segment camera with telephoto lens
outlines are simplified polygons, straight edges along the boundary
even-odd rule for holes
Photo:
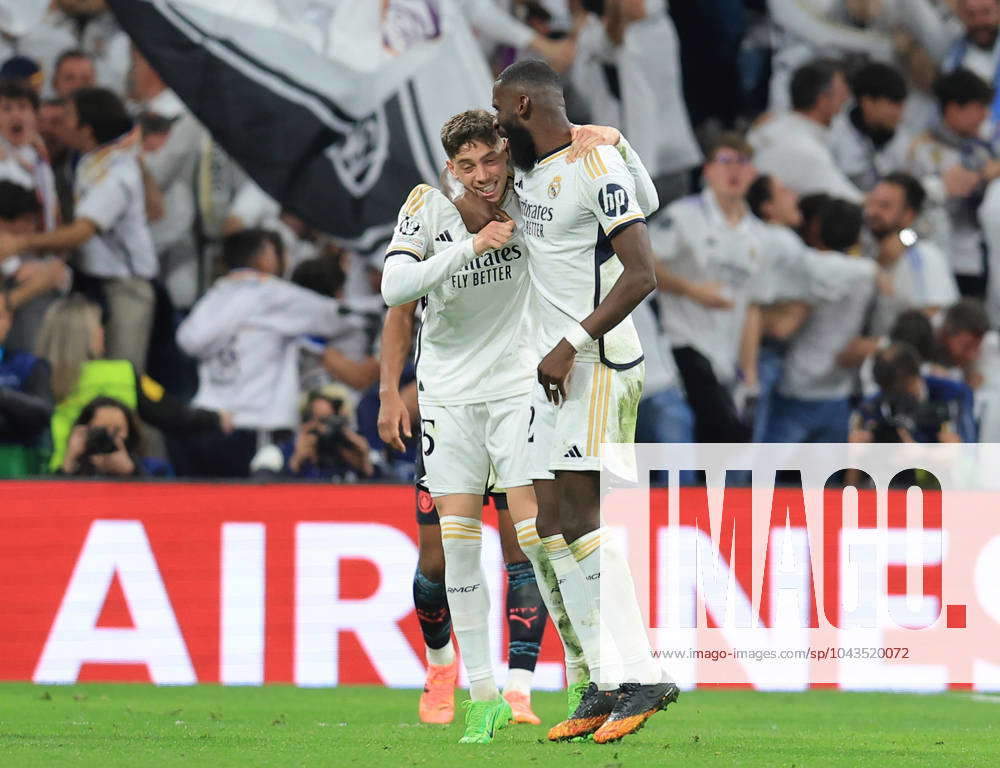
[[[939,433],[943,425],[951,419],[952,415],[948,404],[944,402],[922,401],[912,397],[884,398],[880,404],[872,430],[874,442],[881,443],[896,443],[903,442],[898,430],[905,430],[918,442],[937,442]]]
[[[347,419],[344,415],[334,414],[319,422],[319,428],[311,429],[308,433],[317,437],[316,452],[318,466],[325,468],[331,468],[342,464],[338,448],[351,445],[344,434],[347,423]]]
[[[91,426],[87,430],[84,454],[88,456],[101,455],[115,453],[118,449],[118,445],[108,430],[103,427]]]

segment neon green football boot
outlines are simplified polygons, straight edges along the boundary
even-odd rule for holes
[[[501,696],[491,701],[465,701],[462,705],[466,708],[465,733],[458,743],[476,743],[487,744],[492,742],[495,732],[505,727],[513,719],[513,712],[508,702]]]

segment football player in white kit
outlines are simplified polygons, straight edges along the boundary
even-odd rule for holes
[[[390,307],[401,307],[420,299],[425,306],[417,346],[417,385],[423,436],[425,482],[439,510],[449,607],[471,686],[464,742],[488,743],[510,716],[508,704],[498,695],[489,654],[488,599],[480,564],[482,495],[494,467],[498,486],[505,488],[520,546],[536,570],[539,589],[558,629],[566,651],[567,675],[578,701],[586,686],[587,669],[561,600],[556,575],[534,527],[536,508],[524,447],[530,423],[524,408],[533,386],[535,362],[530,336],[528,255],[514,221],[520,212],[511,189],[506,148],[495,132],[493,117],[480,109],[456,115],[441,131],[450,171],[468,190],[467,199],[489,204],[501,221],[492,221],[475,236],[469,234],[460,211],[442,192],[423,184],[414,189],[402,208],[383,271],[383,295]],[[407,431],[405,409],[395,402],[383,403],[383,424],[389,423],[388,441]],[[582,146],[620,139],[615,129],[587,128],[578,133]],[[398,351],[400,339],[382,345]]]
[[[633,441],[643,382],[642,350],[630,314],[656,287],[653,254],[635,182],[617,150],[598,146],[579,163],[569,164],[571,133],[558,74],[542,61],[522,60],[505,69],[494,85],[493,102],[500,131],[506,138],[516,170],[515,186],[523,219],[521,230],[527,244],[535,304],[537,379],[529,450],[539,509],[536,527],[542,541],[561,533],[586,578],[583,584],[591,613],[579,617],[572,612],[580,582],[565,582],[562,592],[591,669],[591,683],[576,712],[549,732],[550,740],[564,740],[593,734],[595,743],[615,741],[643,726],[647,718],[676,699],[680,691],[653,660],[628,564],[600,520],[600,443]],[[601,583],[612,600],[601,601]]]

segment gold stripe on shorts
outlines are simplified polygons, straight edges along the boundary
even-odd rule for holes
[[[596,417],[595,406],[598,400],[597,395],[599,377],[599,366],[596,362],[593,366],[593,371],[590,403],[588,409],[588,426],[587,449],[587,455],[593,455],[591,451]]]
[[[594,450],[592,455],[599,456],[600,449],[600,445],[604,440],[606,434],[609,412],[609,406],[612,388],[612,377],[613,371],[608,367],[601,365],[602,376],[604,383],[602,391],[602,401],[599,411],[601,419],[599,425],[599,430],[595,438]]]

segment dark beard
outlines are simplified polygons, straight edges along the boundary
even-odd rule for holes
[[[530,170],[536,162],[537,154],[533,138],[528,130],[516,125],[503,125],[503,130],[508,140],[508,147],[513,164],[518,168],[525,171]]]
[[[876,148],[880,150],[890,142],[891,142],[895,135],[895,131],[887,128],[875,126],[870,126],[867,130],[867,134]]]
[[[895,134],[895,130],[879,126],[868,125],[863,118],[860,105],[851,110],[849,117],[854,126],[863,134],[868,136],[876,148],[880,150],[894,138]]]
[[[995,45],[1000,30],[996,28],[986,27],[980,27],[973,30],[969,33],[969,38],[974,45],[984,50],[991,50]]]
[[[897,230],[892,227],[888,227],[884,228],[880,225],[874,226],[870,223],[865,222],[868,228],[875,241],[880,241]]]

